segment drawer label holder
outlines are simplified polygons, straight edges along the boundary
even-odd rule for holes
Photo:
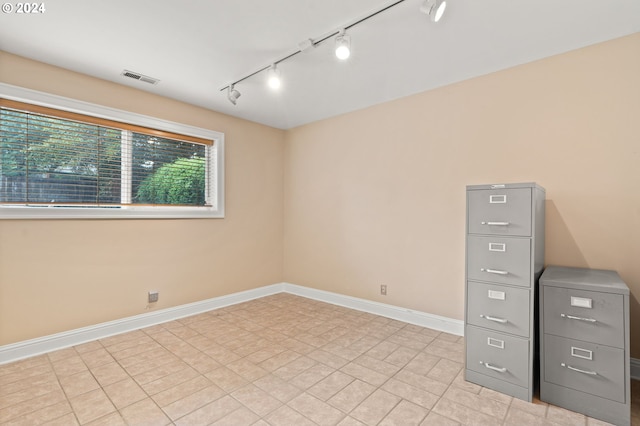
[[[490,197],[489,202],[492,204],[506,204],[507,202],[507,195],[505,194],[501,194],[499,195],[490,195]]]
[[[487,340],[487,345],[490,346],[500,349],[504,349],[505,346],[505,342],[502,340],[497,339],[490,337],[488,337]]]
[[[571,356],[578,358],[589,360],[593,360],[593,352],[590,350],[580,348],[571,346]]]
[[[494,243],[490,242],[489,245],[489,251],[494,252],[506,252],[506,244],[504,243]]]
[[[579,297],[571,296],[570,301],[571,306],[574,307],[588,308],[591,309],[592,307],[592,299],[588,298]]]
[[[488,290],[488,297],[489,299],[505,301],[506,299],[506,293],[503,291],[492,290]]]

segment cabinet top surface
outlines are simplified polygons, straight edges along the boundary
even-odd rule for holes
[[[527,188],[535,188],[544,192],[546,192],[544,188],[533,182],[527,182],[523,183],[496,183],[492,184],[472,185],[467,185],[466,190],[476,190],[499,189],[504,189]]]
[[[556,266],[548,266],[544,271],[540,279],[540,285],[562,287],[622,294],[629,295],[629,290],[616,271]]]

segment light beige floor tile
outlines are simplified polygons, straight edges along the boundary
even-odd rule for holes
[[[506,426],[552,426],[552,423],[545,418],[536,415],[526,411],[511,407],[508,412],[504,424]]]
[[[170,420],[156,404],[149,398],[147,398],[130,405],[123,409],[121,411],[122,416],[129,425],[144,426],[162,426],[171,424]]]
[[[79,353],[86,366],[90,369],[106,364],[114,362],[115,360],[108,351],[98,344],[99,348],[93,351],[81,352]]]
[[[284,380],[289,381],[303,372],[314,366],[318,364],[317,362],[305,356],[301,356],[274,371],[273,373]]]
[[[37,375],[28,375],[23,378],[18,377],[17,380],[6,383],[0,383],[0,400],[4,397],[14,393],[23,392],[27,395],[31,388],[35,388],[52,384],[58,384],[58,379],[48,362],[46,366],[49,370]],[[3,405],[0,401],[0,409]],[[11,373],[20,375],[20,372],[16,373]]]
[[[198,376],[152,396],[151,397],[161,408],[201,390],[213,385],[213,383],[204,376]]]
[[[225,391],[214,385],[212,385],[174,402],[164,407],[162,407],[165,413],[174,421],[219,399],[225,395]]]
[[[231,396],[255,413],[262,417],[273,411],[283,404],[281,402],[256,386],[252,384],[249,384],[231,393]]]
[[[116,411],[116,409],[102,389],[98,389],[78,396],[70,399],[71,405],[80,423],[84,424]]]
[[[301,393],[302,391],[295,386],[288,383],[277,376],[271,374],[257,380],[252,383],[275,398],[284,403],[289,401]]]
[[[72,375],[84,371],[88,370],[88,369],[81,357],[78,355],[74,355],[58,360],[52,361],[52,365],[55,372],[58,377]]]
[[[60,386],[54,375],[54,380],[47,379],[35,382],[28,380],[29,383],[16,392],[8,393],[0,396],[0,410],[32,399],[61,389]],[[17,382],[15,382],[5,387],[9,387]]]
[[[434,379],[447,384],[451,384],[451,383],[463,368],[464,364],[444,358],[439,360],[437,364],[427,373],[427,377]]]
[[[382,385],[389,377],[385,375],[356,363],[352,362],[342,367],[341,371],[344,373],[376,386]]]
[[[448,388],[446,384],[421,375],[416,374],[409,370],[403,369],[395,375],[393,378],[408,384],[417,388],[439,396],[443,395]]]
[[[333,424],[348,426],[400,424],[405,425],[483,425],[602,426],[606,423],[535,400],[529,403],[464,380],[464,338],[378,316],[282,293],[209,312],[0,366],[0,423],[10,425],[60,425],[89,424],[114,426],[130,424],[226,425],[251,425],[255,426]],[[632,381],[632,422],[640,423],[640,382]]]
[[[60,383],[67,397],[71,398],[76,396],[99,388],[100,386],[93,376],[89,371],[85,371],[69,376],[63,376],[59,378]]]
[[[376,390],[376,387],[360,380],[355,380],[348,385],[329,399],[327,402],[336,408],[346,413],[350,412]]]
[[[380,389],[376,390],[352,411],[348,414],[352,417],[368,425],[376,425],[400,402],[401,398],[395,395]]]
[[[439,398],[438,396],[429,392],[419,389],[404,382],[394,379],[390,379],[379,389],[383,389],[388,392],[429,410],[435,405]]]
[[[353,361],[358,364],[380,373],[388,377],[390,377],[397,373],[401,368],[399,365],[376,359],[367,355],[362,355]]]
[[[326,401],[356,379],[339,371],[336,371],[320,381],[308,389],[307,392],[312,395],[323,401]]]
[[[612,424],[601,420],[600,420],[589,417],[587,417],[587,426],[616,426]],[[632,420],[632,424],[636,424],[638,423],[634,423]]]
[[[323,426],[335,425],[344,417],[344,413],[309,394],[303,393],[289,402],[287,405],[297,411],[317,424]]]
[[[299,353],[294,352],[290,350],[284,350],[284,351],[274,356],[259,363],[258,365],[268,371],[273,372],[295,360],[301,356]]]
[[[142,387],[147,394],[151,396],[179,385],[185,382],[201,375],[194,369],[187,365],[186,367],[151,382],[141,384]]]
[[[265,376],[270,373],[268,371],[253,363],[245,359],[240,359],[227,364],[226,367],[228,368],[248,381],[253,381]]]
[[[460,426],[460,423],[454,420],[450,419],[432,411],[431,411],[419,426]]]
[[[75,415],[76,414],[70,413],[67,414],[52,420],[43,423],[39,423],[43,426],[75,426],[79,425]]]
[[[103,389],[114,405],[120,410],[132,404],[142,400],[148,397],[147,395],[133,379],[128,378],[104,387]]]
[[[208,373],[204,376],[207,378],[215,385],[222,389],[226,392],[229,393],[249,383],[248,381],[233,371],[223,366]]]
[[[323,364],[316,364],[298,375],[290,380],[289,379],[289,383],[301,389],[306,390],[320,381],[331,374],[335,370]]]
[[[487,388],[483,387],[480,391],[479,395],[484,398],[488,398],[493,399],[506,405],[510,405],[514,398],[510,396],[494,390]]]
[[[548,404],[534,397],[532,402],[528,402],[517,398],[513,398],[511,402],[511,407],[523,411],[530,413],[539,417],[546,417],[546,413],[548,408]]]
[[[358,420],[353,418],[354,417],[347,416],[341,421],[339,422],[337,426],[368,426]]]
[[[379,424],[379,426],[404,426],[419,425],[429,412],[430,411],[418,405],[403,400],[397,405],[393,409]]]
[[[9,406],[0,410],[0,424],[16,418],[20,416],[24,416],[40,409],[65,401],[66,397],[61,389],[56,390],[28,400],[15,404]]]
[[[318,349],[307,354],[306,356],[312,359],[330,367],[334,369],[338,369],[347,364],[349,361],[341,357],[325,351],[321,349]]]
[[[408,362],[404,368],[405,369],[414,373],[420,375],[426,376],[436,364],[440,361],[440,357],[425,353],[420,352],[409,362]]]
[[[95,426],[129,426],[124,420],[119,412],[113,412],[90,422],[86,425]]]
[[[3,425],[38,425],[53,421],[69,414],[73,415],[71,405],[65,400],[60,402],[40,408],[38,408],[34,411],[27,414],[6,422],[2,422]]]
[[[258,416],[250,410],[244,407],[241,407],[215,422],[210,425],[215,426],[254,426],[256,421],[261,420]]]
[[[451,385],[451,386],[465,390],[469,392],[478,393],[481,391],[482,387],[474,383],[466,381],[464,378],[464,371],[463,369],[454,380]]]
[[[586,417],[582,414],[573,412],[563,408],[552,405],[549,405],[547,412],[547,419],[553,422],[561,425],[572,426],[586,426]]]
[[[217,421],[236,410],[241,408],[241,404],[231,397],[227,395],[212,402],[198,409],[175,421],[176,426],[207,425]]]
[[[443,396],[444,398],[465,406],[471,409],[491,416],[498,420],[502,421],[506,415],[509,405],[498,401],[495,399],[483,397],[483,396],[454,387],[450,387]]]
[[[431,410],[443,416],[454,420],[462,424],[472,426],[494,426],[501,422],[494,417],[480,412],[466,406],[445,398],[441,398]]]
[[[290,407],[283,405],[265,417],[265,418],[269,425],[274,426],[316,426],[317,424],[308,419],[301,414]]]
[[[106,364],[92,369],[91,372],[96,379],[102,387],[107,386],[113,383],[124,380],[130,377],[118,363],[114,362],[112,363]]]

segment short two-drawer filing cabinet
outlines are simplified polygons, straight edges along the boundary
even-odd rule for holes
[[[467,187],[466,277],[465,322],[466,356],[465,379],[524,400],[531,401],[537,378],[537,332],[537,314],[536,307],[537,283],[543,268],[544,250],[545,190],[534,183],[475,185]]]
[[[549,266],[544,272],[540,281],[540,338],[541,342],[540,377],[540,400],[621,426],[630,424],[630,372],[629,321],[629,289],[615,271]]]

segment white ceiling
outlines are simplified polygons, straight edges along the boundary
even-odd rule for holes
[[[449,0],[445,15],[437,25],[418,11],[422,0],[407,0],[350,29],[353,56],[345,63],[334,58],[332,38],[281,63],[283,86],[277,94],[265,86],[265,72],[251,77],[235,86],[243,94],[235,107],[219,89],[297,50],[300,42],[309,38],[317,40],[395,1],[380,0],[44,0],[46,11],[42,14],[0,13],[0,49],[9,52],[271,126],[286,129],[600,42],[640,31],[640,0]],[[156,86],[120,76],[124,68],[161,80]]]

